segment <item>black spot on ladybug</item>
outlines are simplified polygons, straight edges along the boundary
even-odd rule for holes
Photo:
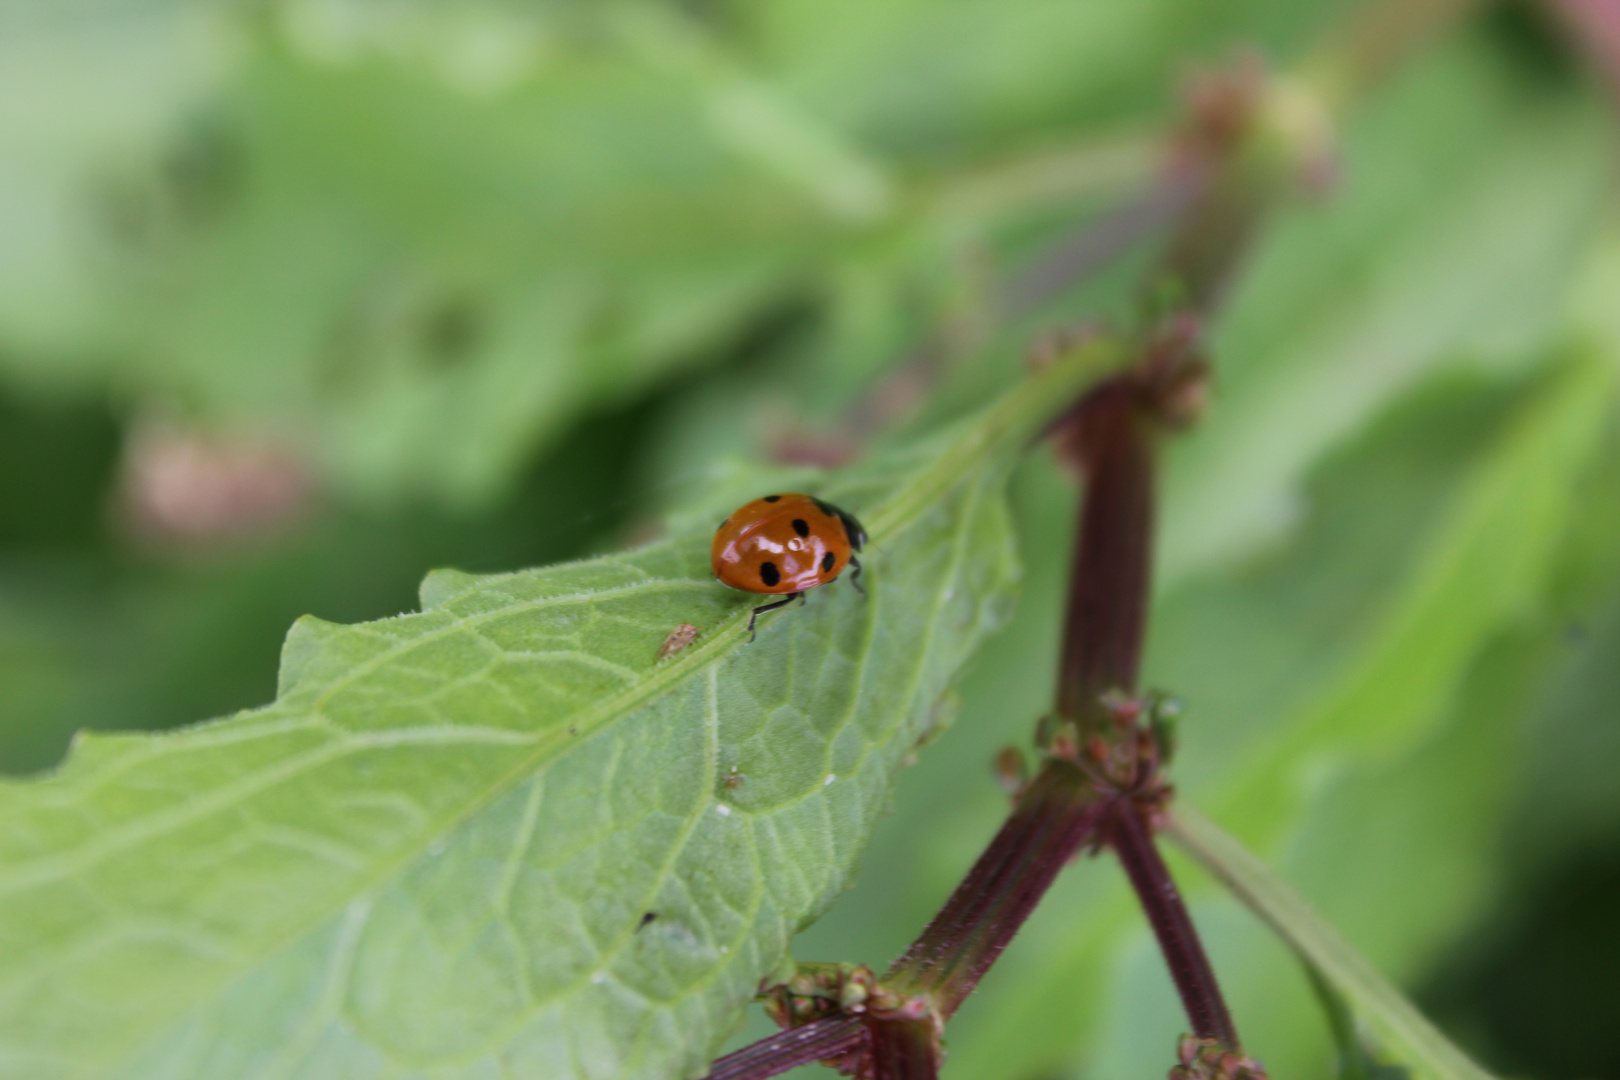
[[[830,572],[835,565],[837,560],[835,554],[831,551],[827,551],[822,558],[821,564],[823,572]]]
[[[767,561],[762,563],[759,569],[761,579],[767,587],[775,587],[781,579],[779,570],[773,562]]]
[[[804,538],[809,536],[810,531],[808,523],[802,519],[792,519],[791,525],[799,537]]]
[[[777,494],[765,496],[763,501],[770,503],[774,503],[781,500],[781,495]]]
[[[649,911],[644,913],[637,928],[638,930],[646,926],[655,921],[658,917],[656,912]]]

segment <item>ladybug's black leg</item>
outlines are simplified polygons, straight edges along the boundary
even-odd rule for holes
[[[862,567],[857,557],[852,554],[849,560],[849,565],[854,569],[850,580],[852,585],[859,594],[864,597],[867,595],[865,589],[860,583],[860,576],[862,571]]]
[[[760,614],[783,607],[795,600],[803,597],[803,593],[794,593],[780,600],[759,606],[753,609],[748,625],[750,644],[755,640],[755,622]]]

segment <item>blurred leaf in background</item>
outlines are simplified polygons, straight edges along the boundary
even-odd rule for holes
[[[1020,0],[541,2],[0,0],[0,769],[29,772],[56,761],[76,728],[166,728],[270,699],[280,638],[300,613],[351,622],[409,610],[427,568],[512,569],[619,546],[720,478],[740,485],[788,432],[825,433],[905,353],[939,327],[964,328],[915,427],[937,423],[1018,376],[1033,332],[1123,310],[1130,274],[1111,271],[997,331],[995,291],[1012,270],[1150,181],[1186,68],[1253,46],[1285,68],[1355,3],[1163,0],[1128,5]],[[1175,778],[1187,798],[1255,845],[1351,940],[1495,1069],[1555,1078],[1618,1075],[1594,1036],[1620,1004],[1600,960],[1620,939],[1603,906],[1620,849],[1616,670],[1620,670],[1620,433],[1616,432],[1615,115],[1537,6],[1499,2],[1405,69],[1351,118],[1333,191],[1290,210],[1263,241],[1216,328],[1217,394],[1205,424],[1171,451],[1149,678],[1188,702]],[[1037,457],[1014,483],[1026,580],[1017,618],[976,662],[955,727],[904,778],[855,889],[794,948],[800,957],[884,963],[915,935],[1005,812],[987,762],[1046,709],[1074,495],[1068,479]],[[1182,1024],[1160,962],[1109,863],[1073,869],[951,1029],[949,1076],[1030,1079],[1161,1070]],[[1197,890],[1198,915],[1252,1048],[1279,1075],[1324,1073],[1332,1040],[1293,961],[1230,902]],[[279,500],[254,500],[265,476],[292,477]],[[197,518],[165,512],[170,476]]]

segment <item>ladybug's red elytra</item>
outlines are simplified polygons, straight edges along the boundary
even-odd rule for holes
[[[721,583],[746,592],[784,596],[781,600],[755,607],[749,622],[751,640],[757,615],[786,605],[810,589],[834,581],[847,565],[855,568],[851,580],[858,592],[861,567],[856,555],[867,541],[865,530],[852,514],[812,496],[796,493],[780,493],[753,500],[733,512],[718,528],[711,547],[712,570]]]

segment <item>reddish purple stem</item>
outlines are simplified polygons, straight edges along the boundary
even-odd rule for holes
[[[1150,593],[1150,564],[1154,533],[1154,430],[1139,401],[1139,385],[1128,374],[1096,390],[1078,412],[1074,446],[1086,471],[1087,488],[1081,518],[1059,684],[1060,714],[1077,720],[1082,736],[1112,740],[1120,730],[1100,700],[1109,691],[1135,696]],[[1227,1006],[1181,896],[1159,853],[1143,809],[1128,793],[1107,797],[1104,829],[1109,845],[1117,852],[1161,947],[1195,1033],[1238,1051],[1240,1045]]]
[[[1058,714],[1081,721],[1083,731],[1097,714],[1099,697],[1112,690],[1130,692],[1136,686],[1149,600],[1155,488],[1152,434],[1136,402],[1137,388],[1126,378],[1101,386],[1080,409],[1078,419],[1086,487],[1081,507],[1058,682]]]
[[[794,1029],[784,1030],[714,1061],[706,1080],[762,1080],[793,1068],[833,1057],[856,1048],[869,1037],[865,1025],[858,1019],[840,1017],[819,1020]]]
[[[1033,780],[1013,813],[935,918],[885,976],[884,983],[901,994],[928,994],[944,1018],[953,1014],[1020,929],[1059,872],[1091,838],[1101,818],[1101,805],[1086,788],[1083,779],[1068,766],[1052,763]]]
[[[1118,855],[1152,927],[1196,1036],[1214,1039],[1234,1050],[1240,1049],[1237,1033],[1208,959],[1189,914],[1140,808],[1126,799],[1113,802],[1107,825],[1110,844]]]
[[[872,1060],[872,1074],[875,1080],[937,1080],[939,1063],[938,1047],[928,1021],[891,1021],[869,1020]]]

